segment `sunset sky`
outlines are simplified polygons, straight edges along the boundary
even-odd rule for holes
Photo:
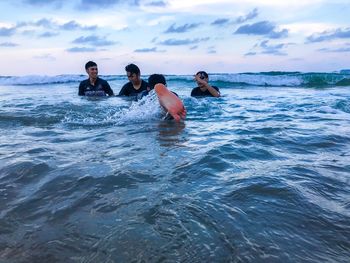
[[[191,74],[202,69],[212,73],[230,73],[272,71],[330,72],[350,68],[350,0],[305,0],[301,1],[261,0],[203,0],[199,1],[179,0],[133,0],[129,1],[111,0],[2,0],[0,4],[0,53],[3,63],[1,75],[33,75],[85,74],[84,65],[90,59],[98,63],[100,74],[124,74],[125,64],[136,63],[144,74],[158,73],[169,74]]]

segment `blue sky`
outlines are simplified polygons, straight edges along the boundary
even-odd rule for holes
[[[0,4],[0,54],[4,63],[1,75],[31,75],[84,74],[84,63],[91,59],[98,63],[100,74],[124,74],[124,66],[130,63],[137,63],[144,74],[158,73],[169,74],[192,74],[200,69],[213,73],[226,73],[253,72],[277,70],[283,71],[326,72],[350,68],[350,7],[349,0],[305,0],[301,1],[281,0],[203,0],[199,1],[179,0],[126,0],[2,0]]]

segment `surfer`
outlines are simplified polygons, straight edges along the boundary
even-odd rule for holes
[[[197,83],[198,86],[192,90],[191,95],[192,96],[194,97],[205,96],[220,97],[219,87],[209,85],[209,78],[208,74],[204,71],[199,71],[194,77],[194,79]]]
[[[171,91],[166,88],[166,80],[164,76],[160,74],[153,74],[149,76],[148,81],[149,89],[151,90],[155,89],[160,104],[166,113],[164,120],[170,120],[174,119],[179,122],[181,119],[185,119],[186,115],[186,110],[182,102],[176,93]]]
[[[98,68],[96,63],[92,61],[88,61],[85,65],[85,69],[89,77],[89,78],[81,82],[80,82],[78,95],[81,96],[112,96],[114,95],[113,91],[107,81],[104,80],[98,77]]]
[[[136,96],[140,93],[144,91],[147,91],[148,84],[146,81],[142,80],[140,74],[141,76],[140,70],[137,65],[133,64],[130,64],[125,67],[126,74],[129,81],[129,82],[125,84],[122,88],[119,93],[119,96]]]

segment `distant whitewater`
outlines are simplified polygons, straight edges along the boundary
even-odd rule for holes
[[[254,73],[221,74],[210,74],[210,80],[215,82],[216,85],[224,87],[239,86],[273,86],[296,87],[304,86],[308,87],[331,86],[350,86],[350,70],[343,70],[338,73],[312,73],[290,72],[282,72],[278,71]],[[33,75],[17,77],[18,76],[0,76],[0,85],[23,85],[58,84],[79,82],[86,78],[86,75],[75,75],[63,74],[65,75],[49,76]],[[166,78],[171,81],[187,82],[193,82],[193,75],[166,75]],[[109,81],[126,81],[125,76],[123,75],[101,75],[101,77]],[[142,77],[146,78],[149,76],[145,75]]]

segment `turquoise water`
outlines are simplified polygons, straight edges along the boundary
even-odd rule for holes
[[[155,96],[150,96],[139,102],[117,97],[92,99],[77,96],[78,81],[85,77],[67,75],[55,77],[31,76],[18,78],[12,77],[0,77],[0,262],[348,262],[350,256],[350,86],[336,84],[346,82],[347,75],[333,74],[266,73],[262,74],[224,74],[210,75],[214,85],[221,87],[222,98],[191,98],[189,94],[194,84],[191,76],[167,76],[169,88],[180,95],[188,111],[187,119],[182,123],[161,120],[162,113]],[[125,76],[105,76],[117,93],[125,81]]]

